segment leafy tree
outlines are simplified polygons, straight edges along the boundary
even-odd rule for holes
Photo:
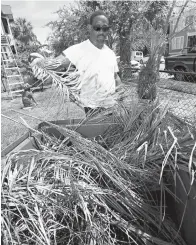
[[[88,18],[91,12],[95,9],[95,5],[93,5],[93,2],[81,2],[83,1],[79,2],[77,6],[73,7],[70,7],[72,6],[60,8],[57,12],[58,16],[58,20],[50,22],[46,25],[49,26],[52,30],[52,34],[48,37],[48,41],[53,50],[55,51],[56,55],[58,55],[65,49],[72,45],[76,42],[80,42],[83,41],[88,38],[88,33],[87,28],[88,22]]]
[[[17,18],[13,23],[11,27],[12,28],[12,32],[15,39],[19,42],[25,45],[27,45],[33,43],[35,44],[38,43],[37,37],[36,36],[33,31],[33,27],[31,23],[24,18]]]
[[[74,34],[75,26],[77,21],[74,17],[71,13],[69,9],[66,9],[62,8],[57,11],[59,18],[57,21],[51,22],[47,24],[52,30],[52,35],[48,37],[48,41],[53,49],[57,55],[59,54],[65,49],[74,43],[75,32]]]
[[[164,28],[166,17],[166,16],[168,12],[169,5],[168,1],[152,1],[149,6],[147,10],[144,14],[144,16],[149,23],[153,26],[155,30],[160,30],[158,29]]]
[[[112,17],[113,19],[112,24],[116,30],[116,32],[119,38],[119,50],[120,60],[125,63],[129,63],[130,61],[131,42],[130,38],[132,26],[137,18],[138,12],[137,10],[140,3],[137,1],[118,1],[112,3],[116,5],[116,10],[114,13]]]
[[[13,23],[11,26],[13,35],[16,41],[17,49],[19,55],[18,60],[19,58],[19,63],[26,60],[27,61],[30,53],[35,52],[37,51],[40,45],[40,42],[38,41],[36,36],[33,31],[33,27],[31,23],[24,18],[17,18]]]
[[[18,56],[16,57],[18,66],[19,66],[23,75],[33,80],[33,76],[31,68],[30,69],[28,60],[30,53],[35,52],[39,49],[40,44],[41,45],[33,31],[33,27],[31,23],[24,18],[17,18],[13,23],[11,26],[12,32],[14,37],[16,41],[17,50]]]
[[[165,11],[166,2],[155,2],[137,1],[79,1],[76,6],[62,8],[57,12],[59,16],[58,20],[51,22],[47,25],[52,28],[52,35],[48,38],[51,45],[58,55],[64,49],[75,43],[74,42],[76,37],[78,42],[82,41],[88,38],[87,25],[90,14],[97,9],[102,9],[109,17],[111,29],[108,36],[107,44],[117,52],[120,56],[123,63],[129,63],[130,59],[130,53],[135,44],[140,42],[140,47],[145,48],[144,37],[141,35],[137,35],[139,27],[140,33],[144,34],[145,23],[150,22],[154,23],[159,15],[160,23],[163,18],[162,10],[163,6]],[[133,38],[133,32],[136,38]]]

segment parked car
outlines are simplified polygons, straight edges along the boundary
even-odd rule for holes
[[[146,64],[149,58],[149,55],[145,55],[143,58],[142,63],[145,64]]]
[[[139,61],[141,64],[143,60],[143,52],[141,51],[131,51],[131,60]]]
[[[130,62],[131,68],[132,68],[131,71],[133,73],[135,73],[139,71],[142,65],[141,66],[140,62],[137,61],[132,59]],[[120,61],[120,56],[116,56],[117,62],[119,65]],[[120,75],[120,72],[119,73]]]
[[[185,74],[182,73],[185,72],[196,72],[196,54],[195,52],[185,53],[183,49],[182,52],[183,53],[173,56],[169,56],[165,58],[165,70],[170,70],[181,71],[181,73],[172,73],[172,72],[169,74],[174,74],[175,79],[181,81],[185,80],[189,80],[189,76]]]
[[[140,62],[139,62],[135,60],[131,60],[130,63],[131,64],[131,68],[135,69],[135,73],[136,72],[141,68],[141,66]]]
[[[143,57],[143,64],[146,64],[150,56],[151,55],[147,55]],[[164,56],[162,56],[160,61],[160,65],[161,64],[165,63],[165,59]]]
[[[140,62],[137,61],[132,59],[130,62],[131,66],[131,68],[138,69],[142,68],[141,67],[141,66]],[[117,61],[118,65],[120,61],[120,56],[116,56]]]

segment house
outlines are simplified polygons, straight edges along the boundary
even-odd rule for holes
[[[16,53],[15,41],[11,30],[10,23],[14,21],[13,15],[11,10],[11,6],[7,5],[1,5],[1,43],[2,45],[7,43],[11,46],[13,53]]]
[[[173,33],[177,19],[179,17],[173,17],[171,20],[170,26],[170,30],[169,47],[169,55],[181,54],[182,50],[184,54],[187,54],[193,52],[193,47],[195,47],[196,45],[196,9],[191,9],[191,10],[184,12],[181,17],[179,21],[176,29],[174,33]]]

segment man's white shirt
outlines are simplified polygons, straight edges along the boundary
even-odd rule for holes
[[[74,64],[80,73],[81,77],[81,86],[80,99],[84,106],[94,108],[99,107],[103,107],[107,108],[113,106],[115,102],[111,94],[115,92],[115,79],[114,74],[119,71],[118,67],[115,53],[108,47],[105,44],[102,49],[99,49],[92,44],[89,39],[83,42],[72,46],[67,49],[63,52],[73,65]]]

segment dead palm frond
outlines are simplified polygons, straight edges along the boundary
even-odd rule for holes
[[[37,57],[38,58],[35,58],[31,64],[31,67],[34,75],[37,79],[42,80],[43,84],[48,78],[52,79],[52,84],[53,86],[59,94],[59,98],[64,102],[69,99],[75,101],[73,102],[78,101],[79,104],[79,96],[80,76],[79,72],[75,70],[71,72],[69,71],[71,66],[71,63],[66,72],[58,72],[54,70],[59,67],[61,64],[61,60],[58,59],[48,58],[43,57],[36,53]]]
[[[97,244],[145,244],[147,240],[153,244],[185,244],[172,221],[168,216],[165,197],[167,193],[174,195],[168,186],[167,179],[175,176],[176,169],[181,165],[190,169],[190,173],[195,170],[195,129],[184,124],[180,132],[177,126],[171,125],[174,121],[168,113],[158,110],[156,113],[156,107],[151,104],[146,110],[144,119],[135,125],[136,120],[140,115],[142,111],[128,111],[124,108],[118,108],[108,117],[113,123],[101,138],[87,139],[71,129],[59,127],[48,122],[49,127],[56,128],[64,137],[60,139],[47,134],[47,126],[42,129],[42,138],[35,135],[42,150],[27,150],[11,154],[2,165],[2,233],[5,244],[16,243],[31,244],[92,244],[93,241]],[[177,119],[174,124],[179,124]],[[119,133],[115,132],[117,127]],[[189,180],[194,181],[191,176]],[[112,136],[113,141],[109,140]]]

